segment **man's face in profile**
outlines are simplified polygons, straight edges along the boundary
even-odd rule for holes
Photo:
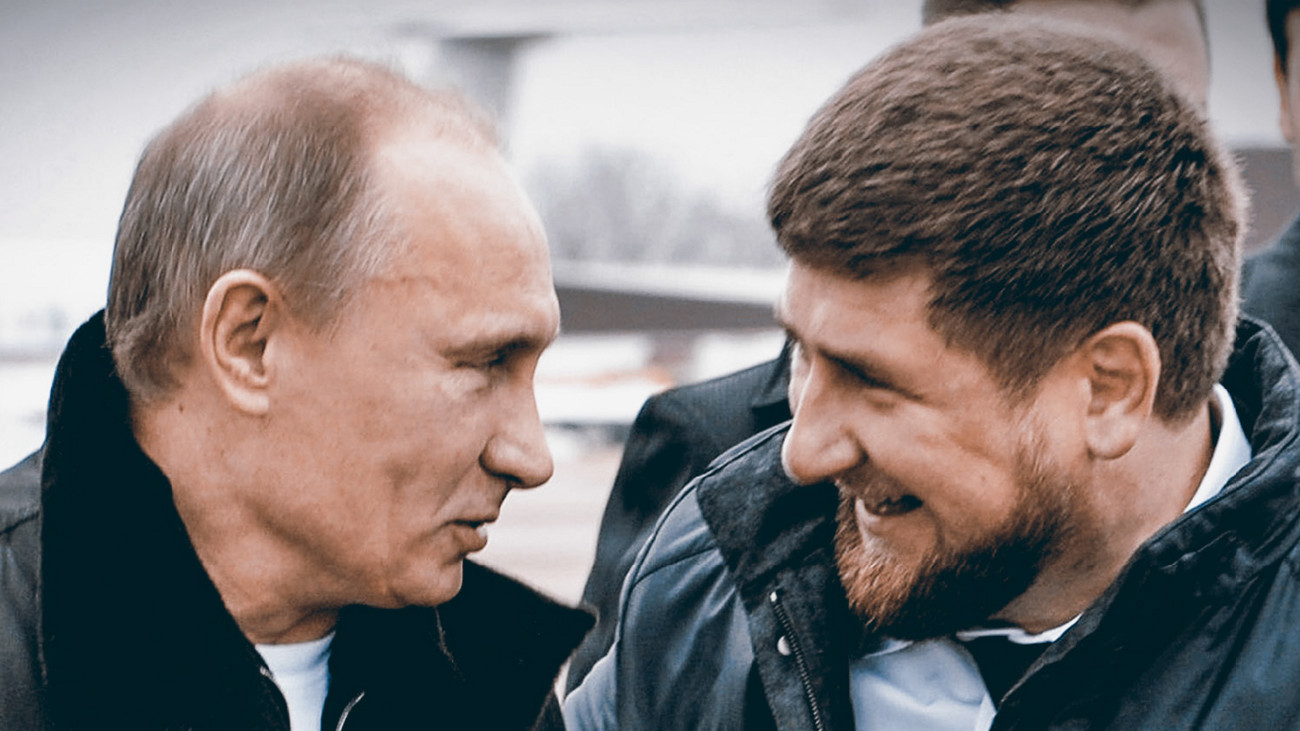
[[[794,264],[779,313],[798,345],[790,396],[795,417],[782,452],[787,471],[799,483],[834,482],[841,496],[836,546],[840,573],[852,606],[873,628],[899,638],[925,638],[964,629],[989,618],[1032,585],[1043,566],[1078,541],[1086,523],[1086,507],[1071,475],[1052,450],[1055,404],[1039,395],[1018,404],[1009,404],[987,367],[973,355],[950,346],[929,326],[929,276],[913,273],[884,278],[850,279]]]
[[[282,345],[293,366],[277,388],[278,404],[266,438],[278,440],[293,476],[249,501],[277,538],[296,552],[312,585],[301,590],[326,607],[357,603],[389,607],[440,604],[459,592],[462,559],[486,544],[485,525],[495,520],[510,488],[536,486],[548,480],[553,468],[534,401],[533,376],[538,357],[558,332],[559,314],[540,222],[495,153],[470,151],[428,138],[417,130],[393,135],[377,152],[374,174],[400,242],[387,272],[366,281],[346,304],[340,320],[324,333],[293,327]]]

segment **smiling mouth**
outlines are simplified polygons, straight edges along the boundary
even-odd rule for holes
[[[861,509],[874,516],[881,517],[892,517],[904,515],[920,508],[923,502],[913,495],[903,495],[896,497],[885,497],[873,499],[865,497],[859,497],[856,502]]]
[[[860,519],[898,517],[914,512],[923,506],[923,500],[907,491],[901,483],[877,474],[859,475],[856,480],[845,475],[833,481],[841,495],[852,499]]]

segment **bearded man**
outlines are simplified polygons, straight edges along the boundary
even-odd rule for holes
[[[792,340],[791,420],[726,453],[676,498],[628,575],[614,646],[564,704],[569,728],[741,729],[1284,728],[1300,717],[1300,585],[1294,572],[1300,544],[1300,373],[1271,329],[1237,317],[1238,266],[1244,207],[1238,174],[1193,101],[1130,49],[1006,14],[937,23],[864,68],[816,114],[777,170],[769,203],[770,221],[793,266],[777,313]]]
[[[612,644],[620,590],[627,572],[665,507],[689,480],[705,471],[715,457],[744,440],[791,417],[788,399],[790,346],[787,342],[775,359],[712,379],[673,388],[648,398],[631,426],[618,470],[603,514],[593,564],[583,591],[583,602],[598,610],[599,621],[570,659],[565,684],[572,690]],[[1137,50],[1203,107],[1208,94],[1210,52],[1202,0],[923,0],[922,21],[926,26],[963,14],[1013,12],[1082,26],[1079,31],[1108,36]],[[1284,336],[1286,330],[1270,319]]]

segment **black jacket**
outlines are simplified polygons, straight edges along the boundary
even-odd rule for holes
[[[625,576],[663,509],[690,479],[704,472],[712,461],[724,451],[759,432],[791,418],[788,401],[789,363],[785,348],[777,358],[728,375],[666,391],[647,399],[632,425],[600,525],[595,558],[583,592],[582,602],[598,610],[596,629],[589,633],[571,659],[565,686],[571,690],[579,684],[594,663],[610,648],[615,628],[619,593]]]
[[[1244,311],[1271,324],[1294,354],[1300,352],[1300,218],[1297,218],[1271,246],[1250,259],[1246,263],[1242,289]]]
[[[1117,580],[1039,660],[1004,698],[993,729],[1300,729],[1300,397],[1300,371],[1272,331],[1244,322],[1225,380],[1255,453],[1218,496],[1167,526],[1141,546]],[[853,728],[847,663],[873,643],[847,609],[832,554],[836,494],[833,486],[794,486],[779,463],[784,426],[737,447],[678,496],[628,577],[615,647],[565,703],[570,729],[826,729]]]
[[[268,677],[260,657],[230,616],[194,551],[172,501],[168,481],[135,443],[129,425],[126,396],[104,343],[102,316],[96,316],[75,334],[60,363],[51,400],[41,487],[28,480],[11,480],[0,500],[0,670],[3,686],[0,728],[262,730],[289,728],[283,699]],[[516,582],[467,562],[461,594],[439,608],[378,609],[348,606],[340,614],[330,656],[331,683],[322,726],[334,729],[345,716],[345,729],[468,728],[523,729],[532,727],[547,705],[554,719],[552,684],[563,661],[592,622],[586,614],[553,603]]]

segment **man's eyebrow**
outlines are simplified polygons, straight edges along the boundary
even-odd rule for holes
[[[828,361],[862,381],[886,387],[908,396],[917,397],[915,393],[901,385],[896,378],[878,365],[856,354],[827,349],[822,346],[815,346],[817,356]],[[807,348],[791,325],[782,321],[778,311],[777,319],[784,331],[787,339],[796,343],[802,348]]]
[[[489,356],[507,356],[518,352],[539,351],[544,349],[552,343],[558,333],[546,336],[515,333],[505,333],[495,336],[491,335],[451,346],[444,352],[451,358],[471,358]]]

